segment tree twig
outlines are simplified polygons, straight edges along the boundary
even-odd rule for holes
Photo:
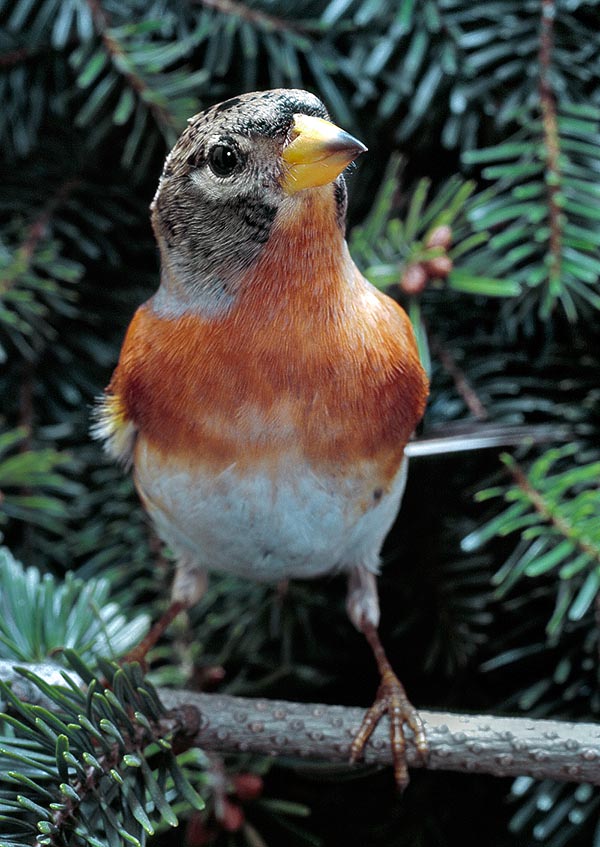
[[[160,103],[153,97],[151,88],[143,77],[134,71],[124,48],[111,31],[109,15],[103,7],[100,0],[86,0],[91,11],[95,27],[114,66],[153,115],[158,124],[164,128],[176,131],[178,126],[175,116],[169,111],[168,106]]]
[[[600,565],[600,554],[597,547],[578,532],[577,526],[569,521],[549,502],[545,499],[542,493],[535,488],[520,465],[515,460],[511,460],[508,469],[519,487],[540,517],[553,527],[566,539],[577,545],[582,552]]]
[[[0,55],[0,67],[4,68],[19,64],[34,57],[43,50],[48,50],[47,45],[36,45],[35,47],[29,46],[22,46],[6,52]]]
[[[293,22],[258,9],[254,9],[238,0],[197,0],[201,6],[215,10],[221,14],[237,17],[261,28],[273,31],[281,31],[300,32],[309,29],[298,22]]]
[[[552,55],[554,43],[554,22],[556,14],[555,0],[542,0],[539,51],[539,93],[545,144],[545,152],[547,171],[546,185],[549,213],[550,233],[549,240],[550,262],[549,270],[551,286],[560,283],[562,260],[562,241],[563,229],[562,214],[559,199],[561,191],[562,176],[560,166],[560,147],[555,93],[552,84]]]
[[[10,267],[0,281],[0,296],[5,295],[31,267],[34,255],[41,241],[46,235],[53,217],[57,210],[80,185],[80,180],[74,177],[65,180],[56,191],[48,200],[31,223],[27,227],[24,239],[15,251],[13,260]]]
[[[486,421],[489,417],[487,410],[464,372],[458,365],[454,356],[449,348],[445,346],[439,337],[434,334],[430,334],[430,341],[431,349],[438,357],[442,366],[452,379],[458,393],[473,416],[480,421]]]
[[[491,774],[497,776],[529,775],[535,778],[600,784],[600,724],[496,716],[442,713],[422,710],[420,714],[425,724],[431,753],[428,765],[430,769]],[[348,761],[351,742],[360,725],[365,710],[359,708],[235,697],[223,695],[159,689],[159,697],[168,710],[190,707],[189,715],[200,714],[200,726],[192,743],[207,750],[250,753],[342,762]],[[16,673],[11,662],[0,660],[0,679],[12,683],[14,692],[22,699],[47,706],[47,702],[38,689]],[[391,764],[388,723],[386,717],[377,728],[366,748],[365,759],[368,763]],[[49,682],[57,683],[61,680],[59,668],[49,663],[29,667]],[[410,738],[407,752],[409,765],[414,767],[422,765]]]

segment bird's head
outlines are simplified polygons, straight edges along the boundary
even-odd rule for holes
[[[332,123],[320,99],[302,90],[279,89],[242,95],[216,105],[192,118],[167,159],[151,208],[153,225],[161,253],[163,279],[156,306],[173,313],[188,311],[189,307],[216,312],[224,310],[235,297],[237,283],[259,258],[278,220],[296,220],[304,228],[311,215],[306,211],[311,204],[328,207],[333,224],[343,236],[346,207],[346,191],[342,171],[367,147]]]

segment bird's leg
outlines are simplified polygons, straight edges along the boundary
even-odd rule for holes
[[[350,761],[354,762],[359,759],[369,738],[383,715],[387,712],[390,720],[390,737],[395,781],[400,790],[404,790],[409,780],[406,758],[406,741],[404,733],[404,723],[412,730],[415,745],[423,761],[427,759],[428,747],[423,724],[419,715],[408,699],[403,686],[394,672],[382,646],[378,633],[379,609],[375,576],[364,568],[358,567],[350,572],[347,603],[348,614],[354,624],[365,636],[373,652],[381,678],[375,701],[366,714],[359,730],[352,743]]]
[[[371,624],[365,623],[362,630],[374,653],[381,678],[375,701],[366,714],[351,747],[351,762],[358,761],[369,738],[382,716],[387,712],[390,720],[390,737],[395,781],[401,792],[407,786],[409,779],[406,758],[406,741],[403,728],[406,723],[413,732],[414,743],[423,761],[427,761],[428,747],[423,723],[417,711],[408,699],[404,687],[394,672],[385,654],[376,628]]]
[[[173,585],[170,604],[158,621],[153,625],[148,633],[124,658],[123,662],[137,662],[144,664],[148,653],[154,647],[175,618],[183,611],[191,607],[200,600],[207,588],[208,580],[206,572],[198,568],[189,556],[181,556],[177,563],[175,579]]]

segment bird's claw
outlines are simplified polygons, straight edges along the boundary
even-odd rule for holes
[[[409,781],[406,753],[406,739],[404,729],[406,723],[413,733],[413,742],[423,763],[427,761],[429,751],[423,723],[417,711],[410,702],[401,683],[391,669],[384,671],[375,701],[365,714],[361,726],[352,743],[350,758],[351,764],[359,760],[370,737],[383,715],[387,712],[390,720],[390,738],[395,781],[400,792],[405,789]]]

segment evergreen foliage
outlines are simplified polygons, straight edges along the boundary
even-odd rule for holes
[[[100,662],[105,679],[99,680],[77,656],[73,655],[70,662],[82,675],[86,690],[74,685],[68,690],[49,685],[30,671],[26,676],[50,698],[49,708],[21,703],[4,683],[0,688],[12,713],[4,716],[6,728],[0,749],[6,781],[18,792],[14,798],[11,792],[0,800],[1,818],[6,826],[3,843],[12,847],[23,844],[56,845],[86,844],[92,846],[127,843],[136,847],[147,843],[147,837],[155,834],[158,822],[174,827],[179,826],[174,801],[202,811],[204,803],[172,749],[179,728],[176,722],[167,722],[165,711],[152,687],[144,683],[139,666],[120,666]]]
[[[174,754],[151,684],[201,685],[217,679],[228,692],[366,704],[376,682],[367,650],[344,618],[342,585],[336,581],[292,585],[286,594],[217,576],[199,607],[177,621],[152,656],[149,677],[109,663],[125,653],[165,604],[171,577],[167,560],[141,511],[130,481],[88,440],[89,407],[108,379],[132,311],[156,287],[158,270],[147,212],[165,154],[190,115],[213,102],[256,87],[305,86],[321,96],[337,121],[365,141],[371,151],[350,175],[350,248],[369,279],[402,301],[411,315],[433,384],[424,435],[544,425],[544,443],[533,437],[499,461],[497,448],[415,460],[402,515],[386,546],[382,576],[383,636],[416,705],[598,719],[599,498],[600,246],[600,33],[598,0],[498,0],[480,5],[462,0],[307,0],[291,5],[276,0],[0,0],[0,524],[6,548],[0,559],[0,655],[18,664],[49,656],[76,669],[89,684],[87,693],[39,683],[53,704],[52,710],[23,704],[4,686],[0,844],[167,844],[174,816],[188,824],[179,844],[390,844],[590,845],[598,842],[598,796],[594,789],[515,780],[507,811],[505,783],[418,773],[400,805],[372,774],[354,778],[288,761],[276,770],[239,758],[226,761],[229,778],[200,753]],[[264,797],[234,821],[216,784],[249,771],[264,780]]]

